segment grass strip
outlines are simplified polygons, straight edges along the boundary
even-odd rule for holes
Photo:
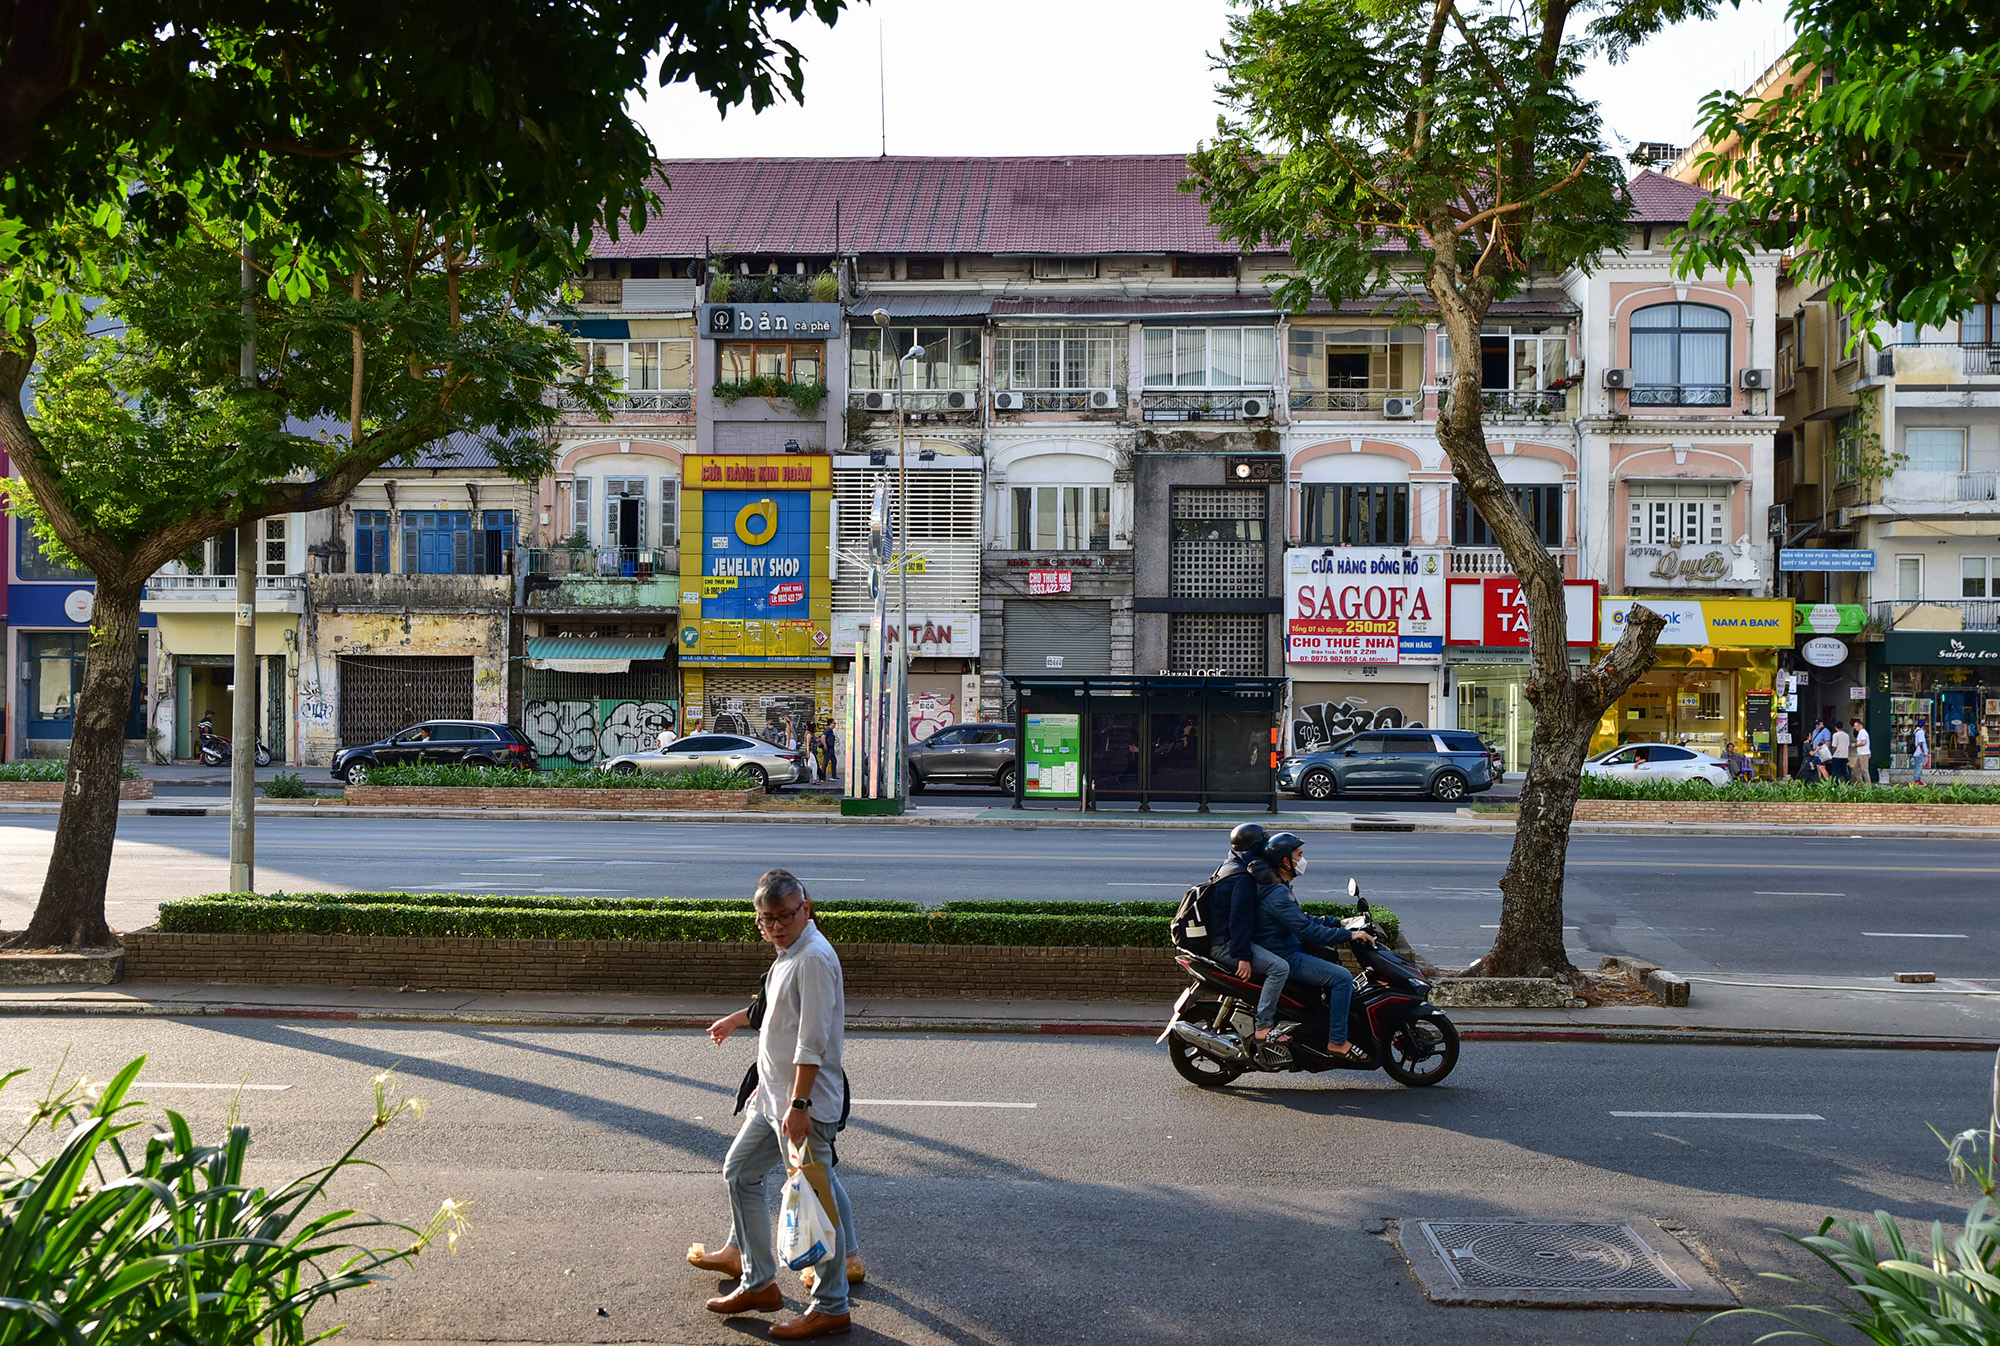
[[[411,763],[368,767],[366,783],[371,786],[408,786],[433,788],[550,789],[634,789],[731,791],[752,789],[754,782],[746,774],[715,767],[697,767],[669,773],[622,773],[593,768],[568,768],[546,772],[515,767],[482,767],[463,764]]]
[[[1782,781],[1738,783],[1719,788],[1704,781],[1627,781],[1584,775],[1580,780],[1580,799],[1708,802],[2000,804],[2000,787],[1951,783],[1927,785],[1863,785],[1855,783]]]

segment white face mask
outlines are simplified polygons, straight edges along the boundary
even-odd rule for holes
[[[1294,875],[1302,875],[1307,871],[1308,865],[1307,859],[1301,855],[1295,860]]]

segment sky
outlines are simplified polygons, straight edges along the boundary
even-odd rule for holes
[[[892,154],[1036,155],[1183,151],[1212,134],[1217,113],[1210,57],[1224,32],[1228,0],[1008,0],[875,0],[851,8],[832,30],[812,21],[781,29],[806,55],[805,105],[785,104],[754,117],[741,108],[722,118],[704,96],[686,86],[653,91],[637,110],[662,157],[791,156],[873,156],[882,152],[886,87],[887,151]],[[1701,97],[1719,87],[1739,87],[1776,57],[1787,33],[1782,0],[1747,0],[1710,22],[1685,24],[1663,33],[1619,67],[1594,66],[1581,91],[1601,104],[1611,144],[1626,149],[1640,141],[1687,143]]]

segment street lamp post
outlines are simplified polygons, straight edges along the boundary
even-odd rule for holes
[[[894,755],[893,774],[894,795],[899,801],[907,799],[907,765],[904,741],[908,731],[908,685],[910,654],[908,635],[908,583],[909,565],[906,427],[904,361],[924,358],[925,348],[914,343],[908,352],[896,354],[897,474],[896,563],[899,575],[898,630],[891,747]],[[879,308],[871,315],[882,335],[885,352],[894,349],[888,310]]]

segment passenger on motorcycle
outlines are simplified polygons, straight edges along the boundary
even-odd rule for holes
[[[1285,959],[1254,942],[1261,907],[1260,890],[1279,881],[1260,852],[1267,835],[1256,823],[1244,823],[1230,833],[1231,857],[1217,873],[1217,889],[1228,886],[1225,900],[1216,904],[1229,915],[1227,943],[1215,949],[1217,962],[1234,963],[1237,976],[1248,979],[1254,974],[1264,980],[1256,1011],[1253,1049],[1261,1056],[1262,1046],[1275,1024],[1276,1010],[1290,970]]]
[[[1266,838],[1263,855],[1277,882],[1259,885],[1260,908],[1254,943],[1286,959],[1291,977],[1306,984],[1329,989],[1328,1054],[1358,1062],[1366,1060],[1366,1054],[1346,1040],[1345,1033],[1353,989],[1353,976],[1338,963],[1304,952],[1304,945],[1330,950],[1351,940],[1373,945],[1374,939],[1364,931],[1350,931],[1338,923],[1304,913],[1289,886],[1306,868],[1302,839],[1292,833],[1279,833]]]

